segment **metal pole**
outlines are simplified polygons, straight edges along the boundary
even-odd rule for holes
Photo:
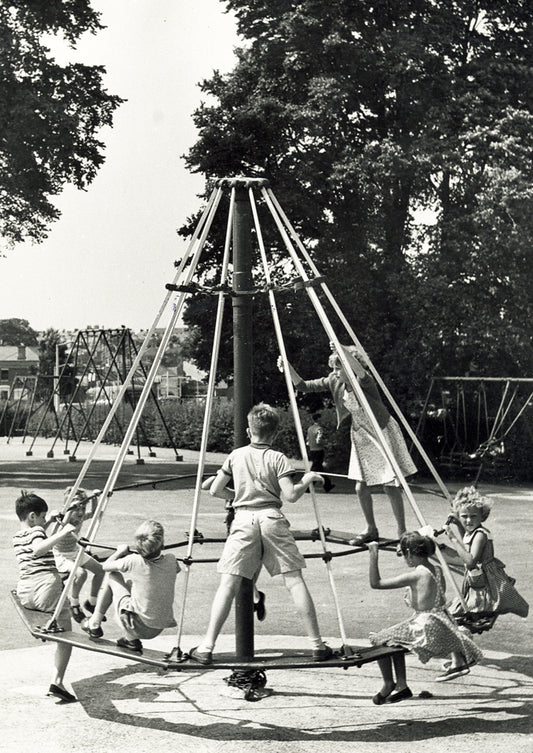
[[[239,448],[247,443],[247,415],[253,403],[252,372],[252,301],[249,295],[237,295],[232,298],[233,326],[234,393],[234,447]],[[251,211],[244,179],[236,179],[229,184],[235,187],[235,209],[233,217],[233,289],[236,293],[253,288],[251,254]],[[243,577],[235,602],[236,639],[236,656],[244,660],[252,660],[254,655],[253,592],[253,581]]]

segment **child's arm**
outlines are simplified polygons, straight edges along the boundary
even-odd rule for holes
[[[32,544],[33,556],[40,556],[51,550],[57,542],[64,538],[67,535],[75,531],[75,527],[71,523],[66,523],[55,533],[48,537],[43,538],[36,541]]]
[[[383,578],[380,576],[378,563],[379,551],[378,542],[371,542],[367,544],[369,552],[369,579],[371,588],[380,590],[400,588],[400,587],[411,586],[417,582],[418,577],[414,570],[400,575],[389,578]]]
[[[235,496],[235,491],[226,488],[231,478],[224,472],[220,469],[209,487],[209,494],[212,496],[228,500],[233,500]],[[202,489],[206,487],[209,479],[203,482]]]
[[[446,532],[453,545],[458,556],[464,563],[469,570],[476,568],[481,560],[482,556],[487,540],[486,534],[482,531],[478,531],[473,537],[470,551],[467,550],[461,540],[457,538],[450,526],[445,526]]]
[[[116,551],[111,554],[111,556],[101,563],[101,565],[104,571],[109,572],[119,571],[121,569],[117,562],[118,560],[123,558],[132,552],[128,544],[124,544],[117,547]]]
[[[279,479],[282,495],[284,501],[291,503],[295,502],[300,498],[310,485],[312,483],[324,484],[322,476],[314,472],[307,472],[302,477],[300,481],[295,484],[291,476],[284,476]]]
[[[99,497],[103,491],[99,489],[94,489],[92,493],[89,497],[87,501],[90,502],[90,510],[85,512],[84,521],[93,518],[98,504]]]

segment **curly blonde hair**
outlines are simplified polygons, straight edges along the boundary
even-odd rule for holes
[[[481,495],[475,487],[471,486],[472,487],[465,487],[457,492],[451,504],[454,513],[459,514],[461,510],[470,507],[476,507],[480,512],[482,521],[486,520],[490,514],[492,506],[492,501]]]

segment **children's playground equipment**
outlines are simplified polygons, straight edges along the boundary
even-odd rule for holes
[[[503,470],[508,460],[509,442],[520,430],[532,439],[531,416],[533,393],[533,378],[491,377],[464,377],[447,376],[432,378],[424,403],[416,434],[427,449],[431,444],[436,466],[451,473],[470,473],[474,478],[475,486],[483,472]]]
[[[211,194],[172,281],[167,284],[163,302],[150,329],[137,353],[65,503],[65,511],[70,506],[121,403],[126,396],[154,331],[164,313],[169,313],[168,321],[152,366],[147,374],[86,535],[85,547],[104,546],[97,539],[98,529],[108,507],[120,470],[155,380],[157,369],[188,296],[199,293],[217,297],[217,306],[201,443],[187,541],[168,546],[184,546],[181,613],[179,617],[175,647],[166,654],[146,650],[142,655],[118,649],[107,641],[91,642],[86,636],[58,631],[56,618],[66,599],[72,578],[67,579],[61,599],[44,626],[42,615],[20,610],[34,635],[42,640],[65,641],[90,650],[111,653],[174,670],[205,671],[205,667],[190,660],[180,647],[191,575],[203,561],[195,555],[195,547],[204,540],[197,528],[219,353],[224,309],[227,299],[231,300],[233,317],[234,401],[234,446],[246,445],[246,416],[252,405],[252,306],[254,296],[268,296],[274,333],[284,367],[284,377],[305,470],[309,470],[303,429],[300,422],[295,391],[289,375],[289,362],[278,311],[277,293],[304,293],[329,339],[335,344],[351,385],[368,417],[383,453],[394,470],[407,500],[420,524],[426,524],[410,487],[405,479],[343,351],[326,306],[339,321],[349,339],[364,352],[360,342],[275,196],[266,179],[238,177],[220,179]],[[305,651],[282,656],[277,650],[256,657],[254,644],[252,580],[245,579],[236,600],[235,654],[216,656],[210,669],[231,668],[234,673],[227,681],[230,686],[241,688],[249,700],[256,700],[264,692],[265,670],[292,667],[319,667]],[[299,537],[317,542],[324,565],[335,608],[341,647],[325,665],[346,668],[363,664],[402,649],[384,647],[371,649],[349,645],[334,573],[335,558],[365,550],[365,546],[349,547],[351,533],[333,532],[323,525],[316,490],[311,486],[311,500],[317,526]],[[229,205],[219,282],[208,286],[197,271],[214,218],[223,196],[229,194]],[[427,454],[367,355],[370,370],[406,432],[412,439],[445,500],[450,501],[450,496]],[[267,220],[273,222],[285,253],[283,263],[270,261],[264,241],[258,206]],[[462,597],[438,548],[437,555],[457,596]],[[274,265],[277,279],[282,268],[286,281],[282,286],[272,281]],[[394,550],[395,542],[381,540],[380,547]],[[341,552],[332,552],[332,543],[341,546]],[[254,238],[256,265],[252,251]]]
[[[129,329],[123,327],[116,329],[90,329],[78,331],[61,365],[57,362],[55,374],[20,378],[14,380],[0,420],[0,427],[4,425],[7,409],[12,408],[11,422],[6,432],[8,443],[18,427],[23,441],[32,436],[27,455],[32,456],[34,446],[47,422],[52,422],[55,431],[47,457],[53,458],[57,443],[64,443],[63,454],[69,456],[69,462],[75,462],[80,444],[83,440],[93,441],[102,425],[105,415],[110,412],[116,396],[129,374],[129,381],[119,408],[112,411],[112,422],[108,425],[115,444],[121,443],[125,435],[125,428],[136,405],[147,376],[147,368],[141,359],[137,359],[138,349]],[[158,415],[169,446],[173,448],[176,461],[183,460],[176,448],[152,384],[146,402],[152,405]],[[138,465],[144,463],[141,453],[141,446],[147,446],[150,458],[156,455],[150,444],[141,413],[135,432]],[[64,382],[68,382],[69,389],[65,391]],[[134,360],[138,365],[132,370]],[[133,450],[128,448],[128,454],[133,454]]]

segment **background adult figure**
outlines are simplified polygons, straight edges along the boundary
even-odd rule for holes
[[[351,447],[348,477],[354,480],[356,492],[366,523],[365,529],[349,542],[355,545],[379,539],[379,534],[374,515],[371,487],[381,486],[389,498],[396,523],[398,537],[406,531],[403,497],[397,476],[385,453],[370,419],[353,390],[338,354],[334,351],[328,361],[331,371],[329,375],[318,379],[305,380],[289,365],[291,381],[297,390],[306,393],[330,391],[335,404],[337,416],[337,428],[346,417],[351,416]],[[408,450],[399,425],[389,412],[382,400],[374,380],[366,368],[366,358],[354,345],[342,348],[347,360],[362,390],[403,475],[408,476],[414,474],[417,470]],[[278,366],[283,370],[282,360],[278,358]]]

